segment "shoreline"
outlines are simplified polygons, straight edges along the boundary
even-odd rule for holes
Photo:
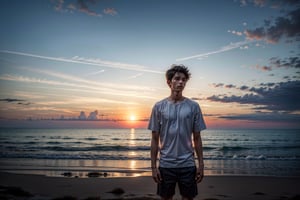
[[[23,174],[19,174],[4,172],[0,172],[0,186],[5,187],[17,187],[33,195],[35,199],[52,199],[60,197],[72,196],[75,199],[85,199],[93,197],[95,199],[160,199],[156,194],[156,185],[150,176],[128,177],[115,177],[97,178],[93,177],[87,178],[63,177],[52,177],[41,175]],[[237,175],[229,176],[226,175],[216,176],[209,175],[204,177],[203,181],[198,186],[199,195],[195,199],[203,200],[212,199],[218,200],[225,199],[237,200],[244,199],[242,200],[279,199],[300,199],[300,192],[298,188],[300,177],[281,177],[259,176],[241,176]],[[125,192],[121,194],[110,193],[116,189],[121,189]],[[177,188],[174,199],[181,199]],[[30,199],[31,197],[22,199]],[[3,187],[1,191],[3,192]]]
[[[74,177],[87,178],[88,173],[95,172],[93,173],[105,174],[109,177],[126,177],[147,176],[151,176],[150,161],[146,160],[69,160],[64,159],[56,160],[50,159],[10,158],[0,158],[0,171],[28,174],[35,174],[58,177],[66,173]],[[300,160],[290,161],[254,160],[204,160],[205,166],[205,170],[204,168],[205,175],[214,176],[230,175],[247,176],[295,177],[300,177]]]
[[[78,179],[97,178],[124,178],[147,177],[151,177],[151,171],[137,170],[80,170],[58,170],[60,169],[52,170],[52,169],[48,171],[43,169],[44,170],[32,169],[0,169],[0,174],[3,173],[13,174],[39,176],[58,178],[74,178]],[[205,177],[259,177],[282,178],[300,178],[298,175],[293,176],[289,175],[280,175],[246,174],[211,174],[205,173]]]

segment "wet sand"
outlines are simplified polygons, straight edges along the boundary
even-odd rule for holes
[[[41,175],[17,174],[0,172],[1,199],[52,199],[65,197],[65,199],[140,199],[148,200],[155,199],[161,199],[155,194],[156,186],[151,177],[147,176],[139,177],[93,177],[87,178],[63,177],[49,177]],[[300,181],[300,177],[295,178],[291,177],[273,177],[251,176],[206,176],[198,186],[199,195],[194,199],[205,200],[258,200],[269,199],[275,200],[300,199],[300,192],[299,187]],[[181,199],[177,189],[174,199]],[[22,190],[24,196],[19,196]],[[8,188],[15,188],[13,190]]]

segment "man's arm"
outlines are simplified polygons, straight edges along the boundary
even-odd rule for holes
[[[194,132],[193,134],[194,146],[197,157],[198,163],[196,179],[197,183],[200,183],[202,181],[204,174],[204,167],[203,156],[203,152],[202,141],[200,132]]]
[[[152,131],[151,148],[151,160],[152,176],[155,182],[158,183],[161,181],[161,177],[158,169],[157,168],[157,161],[159,146],[159,133],[154,131]]]

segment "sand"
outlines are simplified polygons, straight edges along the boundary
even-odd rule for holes
[[[150,176],[140,177],[96,178],[54,177],[48,177],[40,175],[16,174],[0,172],[1,199],[26,199],[35,200],[39,199],[43,200],[63,197],[71,199],[115,199],[131,199],[140,200],[161,199],[155,193],[157,187]],[[255,200],[260,200],[264,199],[275,200],[300,199],[300,177],[295,178],[289,177],[272,177],[250,176],[206,176],[198,186],[199,194],[195,199],[204,200]],[[26,195],[22,195],[16,190],[8,190],[13,187],[18,187],[20,191],[25,191],[34,196]],[[181,199],[177,191],[174,199]],[[119,194],[110,193],[116,189]]]

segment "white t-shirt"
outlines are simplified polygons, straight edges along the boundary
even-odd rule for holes
[[[199,132],[207,128],[206,127],[199,104],[187,98],[180,102],[174,103],[166,98],[155,104],[152,110],[151,117],[149,122],[148,129],[160,133],[160,167],[170,168],[174,168],[195,166],[194,151],[192,144],[192,132]]]

